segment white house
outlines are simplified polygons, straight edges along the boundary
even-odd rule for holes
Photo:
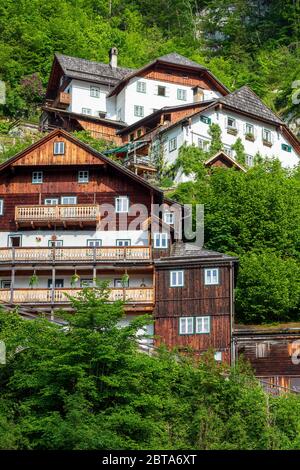
[[[264,158],[278,157],[284,167],[293,167],[299,163],[300,151],[299,141],[295,137],[284,122],[269,109],[256,95],[249,87],[245,86],[226,96],[216,100],[200,111],[175,123],[157,134],[153,142],[153,148],[162,148],[166,164],[174,164],[178,156],[179,150],[182,145],[195,145],[205,150],[209,149],[211,138],[209,131],[210,123],[218,124],[222,132],[221,136],[224,151],[231,157],[235,157],[235,153],[232,147],[239,137],[242,141],[246,155],[246,164],[251,167],[254,162],[254,156],[259,153]],[[179,172],[176,178],[177,182],[187,181],[190,177]]]

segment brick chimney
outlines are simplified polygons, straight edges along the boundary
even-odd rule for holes
[[[117,63],[118,49],[116,47],[112,47],[109,52],[109,63],[111,68],[117,68]]]

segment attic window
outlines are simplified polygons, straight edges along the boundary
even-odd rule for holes
[[[59,142],[54,142],[54,144],[53,151],[54,155],[64,155],[65,153],[65,143],[61,141],[57,141]]]
[[[90,96],[96,98],[100,98],[100,88],[92,86],[90,88]]]

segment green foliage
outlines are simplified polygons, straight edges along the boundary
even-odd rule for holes
[[[94,149],[99,152],[103,152],[105,150],[112,149],[116,147],[118,147],[111,141],[106,141],[108,140],[94,138],[89,131],[77,131],[72,134],[76,137],[76,138],[87,144]]]
[[[236,141],[232,146],[232,148],[235,152],[235,158],[237,162],[243,165],[245,165],[246,161],[246,156],[244,146],[240,137],[239,136]]]
[[[209,128],[208,132],[211,137],[211,142],[209,152],[209,156],[213,156],[217,153],[223,149],[222,139],[221,138],[222,132],[220,127],[218,124],[212,123],[209,127]]]
[[[202,450],[225,449],[276,449],[295,448],[299,443],[299,413],[300,401],[298,397],[268,398],[244,363],[233,369],[217,364],[213,359],[213,352],[209,351],[198,364],[189,356],[174,355],[162,349],[152,356],[139,352],[136,345],[136,333],[150,320],[145,316],[120,329],[119,322],[124,315],[122,302],[107,303],[109,292],[105,283],[94,289],[84,288],[78,298],[71,298],[76,314],[64,314],[69,323],[64,327],[50,323],[42,318],[35,321],[24,320],[16,314],[0,313],[0,340],[5,341],[7,350],[7,364],[0,366],[0,448],[26,450],[137,449],[198,449]]]
[[[202,178],[206,174],[206,170],[203,164],[208,157],[208,153],[199,148],[194,145],[190,146],[184,145],[180,147],[177,159],[174,166],[174,173],[181,172],[188,176],[195,176],[198,178]]]

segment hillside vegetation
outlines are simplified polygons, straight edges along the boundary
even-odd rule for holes
[[[290,0],[238,0],[234,1],[222,0],[167,0],[163,2],[155,0],[62,0],[58,2],[53,0],[0,0],[0,78],[7,83],[7,102],[1,112],[10,116],[29,116],[34,114],[37,105],[41,102],[49,74],[54,52],[58,52],[94,60],[108,62],[108,49],[113,45],[119,47],[119,64],[130,67],[139,67],[158,56],[172,51],[176,51],[208,67],[232,90],[247,83],[274,109],[294,123],[300,107],[292,104],[292,94],[298,91],[291,86],[293,82],[300,79],[300,49],[299,45],[300,17],[300,1]]]

